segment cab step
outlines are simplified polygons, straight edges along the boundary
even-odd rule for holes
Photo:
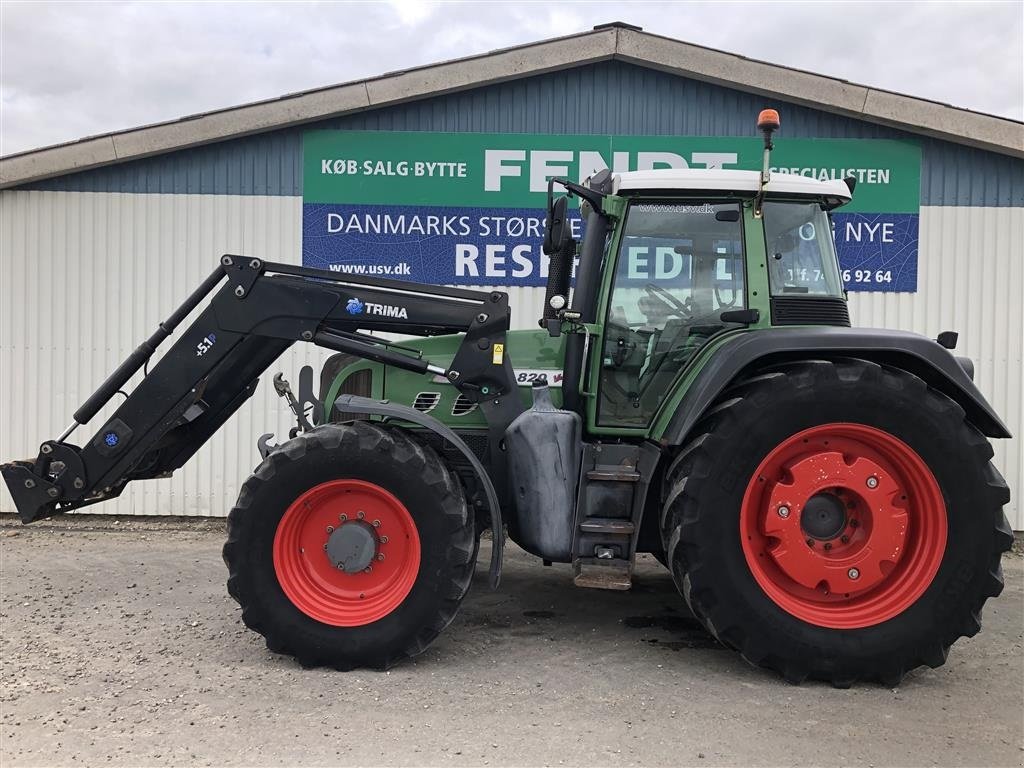
[[[578,558],[573,562],[574,584],[580,587],[606,589],[623,591],[631,589],[631,561],[622,559],[584,558]]]
[[[634,532],[635,526],[631,521],[614,518],[586,518],[580,525],[580,531],[587,533],[600,533],[622,535],[629,535]]]
[[[628,468],[620,469],[599,469],[591,470],[586,473],[587,480],[594,481],[623,482],[636,483],[642,478],[640,473]]]
[[[648,487],[659,456],[659,448],[652,444],[593,443],[585,445],[582,459],[573,546],[573,572],[575,585],[582,587],[619,590],[626,590],[630,588],[640,520]]]

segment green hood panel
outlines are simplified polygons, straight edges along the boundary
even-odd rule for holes
[[[459,397],[459,391],[442,377],[432,374],[417,374],[362,361],[358,361],[339,371],[338,380],[348,377],[352,372],[369,367],[373,370],[373,396],[380,396],[405,405],[419,404],[421,409],[454,428],[485,428],[487,423],[478,407]],[[561,404],[561,382],[564,359],[564,337],[551,338],[545,330],[515,330],[508,333],[505,353],[510,357],[517,375],[524,405],[529,406],[532,401],[530,386],[539,375],[545,375],[552,384],[552,399],[557,406]],[[403,346],[420,350],[424,358],[437,365],[447,368],[453,358],[463,338],[461,334],[416,338],[400,341]],[[332,390],[337,390],[337,379]]]

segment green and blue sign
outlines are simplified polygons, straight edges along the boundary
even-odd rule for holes
[[[552,175],[580,180],[607,166],[617,172],[668,167],[759,169],[763,143],[757,138],[326,131],[312,131],[304,136],[303,265],[349,274],[375,275],[435,284],[538,286],[546,284],[546,259],[541,253],[547,180]],[[854,200],[834,215],[836,241],[846,284],[851,291],[917,291],[920,149],[915,143],[889,140],[779,139],[772,155],[773,170],[824,179],[853,175],[858,181]],[[581,220],[572,222],[577,236],[582,232]]]

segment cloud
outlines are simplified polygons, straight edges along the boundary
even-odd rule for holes
[[[4,154],[435,62],[585,30],[617,17],[656,33],[752,57],[1017,119],[1024,119],[1024,6],[1020,3],[628,3],[421,3],[397,0],[386,3],[63,3],[9,2],[0,3],[0,153]]]

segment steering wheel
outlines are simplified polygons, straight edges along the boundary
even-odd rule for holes
[[[678,315],[684,319],[692,319],[693,312],[692,307],[692,301],[689,296],[684,301],[679,299],[666,289],[652,282],[650,282],[644,285],[644,290],[654,298],[660,300],[671,308],[674,314]]]
[[[718,285],[715,285],[713,289],[716,302],[718,303],[719,308],[730,308],[735,306],[739,293],[739,292],[735,286],[731,286],[731,300],[728,302],[724,301],[722,297],[722,291]]]

